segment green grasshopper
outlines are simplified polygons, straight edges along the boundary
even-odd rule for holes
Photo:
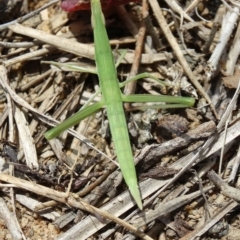
[[[140,194],[132,152],[123,106],[123,102],[166,102],[172,104],[165,105],[161,105],[168,108],[175,107],[189,107],[193,106],[195,101],[194,98],[188,97],[158,96],[146,95],[124,95],[119,88],[131,81],[139,79],[141,76],[136,77],[132,80],[128,80],[123,84],[120,85],[117,77],[117,73],[111,48],[105,26],[105,21],[101,6],[100,0],[91,0],[91,4],[92,18],[91,18],[94,36],[95,50],[95,59],[97,71],[96,72],[99,78],[102,97],[101,101],[93,104],[78,112],[55,127],[45,133],[45,137],[49,140],[56,137],[62,132],[75,125],[85,118],[97,112],[105,106],[109,122],[110,129],[116,152],[117,157],[122,174],[132,196],[140,209],[142,209],[142,202]]]

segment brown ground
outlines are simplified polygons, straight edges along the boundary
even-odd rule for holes
[[[119,170],[109,158],[116,160],[105,110],[93,115],[74,127],[75,135],[65,132],[54,140],[48,141],[42,136],[54,123],[54,119],[61,121],[75,113],[99,88],[97,75],[73,71],[63,66],[57,67],[41,61],[68,62],[74,65],[94,68],[93,36],[90,19],[90,11],[80,11],[67,14],[60,7],[60,3],[56,3],[23,22],[21,18],[45,5],[48,1],[27,1],[9,0],[0,2],[1,55],[0,78],[0,166],[1,195],[0,202],[0,239],[59,239],[111,239],[196,239],[240,239],[240,220],[238,211],[239,191],[239,113],[238,109],[239,45],[239,2],[228,0],[228,7],[219,1],[154,1],[135,3],[105,10],[106,28],[117,60],[121,49],[128,49],[118,69],[119,80],[124,81],[127,76],[147,72],[168,84],[164,87],[150,78],[141,79],[135,86],[126,85],[124,92],[133,93],[192,97],[196,99],[193,107],[168,109],[152,109],[148,107],[143,111],[136,110],[140,106],[134,103],[126,114],[135,158],[137,162],[136,169],[145,206],[142,212],[138,210],[128,192]],[[175,183],[166,186],[173,178]],[[10,21],[18,19],[19,25]],[[81,135],[87,139],[79,141]]]

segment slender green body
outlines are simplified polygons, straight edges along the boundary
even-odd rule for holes
[[[122,98],[122,94],[119,87],[119,83],[116,70],[111,48],[109,42],[109,41],[104,22],[104,17],[102,13],[101,8],[100,0],[91,0],[92,19],[92,23],[94,35],[95,51],[95,58],[100,85],[102,93],[102,99],[105,104],[112,136],[117,156],[121,171],[128,187],[139,208],[142,209],[142,205],[137,179],[134,162],[133,158],[125,115],[123,107]]]
[[[60,124],[45,133],[45,137],[49,140],[56,137],[64,131],[73,126],[85,118],[100,110],[105,105],[107,112],[111,132],[119,164],[125,181],[131,193],[139,208],[142,209],[142,203],[137,180],[128,131],[123,108],[123,102],[167,102],[171,104],[157,106],[160,108],[169,108],[190,107],[194,105],[195,99],[188,97],[159,96],[145,95],[132,95],[126,96],[121,93],[118,82],[116,69],[104,22],[105,22],[101,7],[100,0],[91,0],[92,20],[92,24],[94,33],[95,51],[95,60],[97,69],[97,73],[99,78],[102,97],[101,101],[85,108],[79,112],[78,112]],[[62,71],[68,69],[78,71],[86,71],[80,67],[69,64],[62,64],[51,62],[49,63],[62,67]],[[150,77],[147,72],[126,81],[120,85],[121,87],[128,83],[128,82],[137,80],[143,77]],[[152,77],[154,79],[161,83],[164,87],[167,84]]]

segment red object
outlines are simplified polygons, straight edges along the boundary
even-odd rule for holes
[[[81,10],[90,10],[90,0],[64,0],[61,2],[61,6],[63,10],[70,12]],[[136,2],[140,0],[101,0],[102,8],[104,9],[118,5],[122,5],[131,2]]]

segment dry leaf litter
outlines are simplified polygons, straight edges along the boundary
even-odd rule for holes
[[[60,70],[41,61],[74,62],[94,69],[93,54],[94,50],[89,11],[67,13],[61,10],[59,1],[54,0],[52,5],[47,1],[30,1],[9,0],[0,2],[1,56],[0,77],[0,168],[1,191],[0,206],[0,239],[187,239],[240,239],[240,226],[238,205],[239,197],[239,141],[240,127],[238,106],[239,82],[239,13],[240,3],[236,1],[185,0],[174,1],[164,0],[130,4],[105,11],[106,25],[115,58],[119,56],[119,49],[128,49],[118,69],[119,80],[123,81],[128,76],[146,71],[169,83],[171,87],[164,89],[150,79],[142,79],[132,88],[127,87],[124,92],[191,96],[196,98],[195,107],[187,109],[148,109],[143,111],[133,110],[126,113],[144,205],[143,212],[138,211],[128,192],[119,170],[114,162],[116,160],[105,110],[84,120],[69,133],[65,132],[59,137],[48,142],[42,135],[57,121],[62,121],[77,111],[99,88],[97,77],[92,74]],[[129,108],[136,109],[143,106],[132,104]],[[135,56],[140,56],[139,61],[135,61]],[[141,47],[135,46],[136,40]],[[99,101],[98,96],[92,101]]]

